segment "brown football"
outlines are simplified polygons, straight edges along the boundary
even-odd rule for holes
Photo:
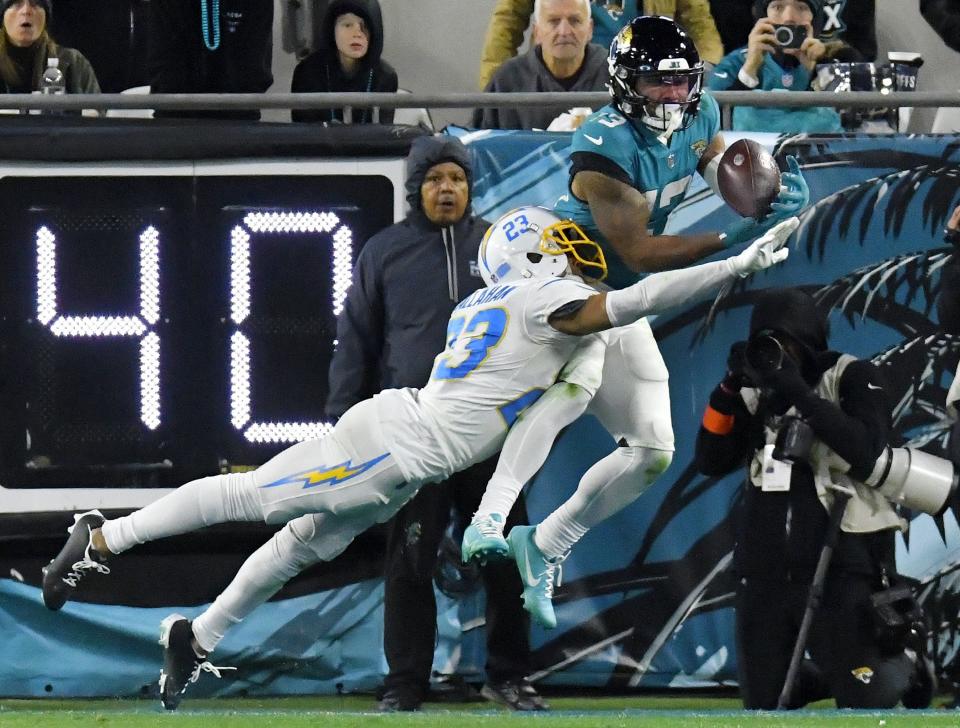
[[[755,141],[741,138],[729,146],[721,157],[718,170],[718,186],[722,197],[726,203],[744,217],[762,218],[769,210],[770,205],[779,193],[780,185],[780,171],[773,157],[765,148]]]

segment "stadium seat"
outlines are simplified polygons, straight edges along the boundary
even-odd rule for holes
[[[144,118],[152,118],[153,113],[153,109],[109,109],[105,112],[107,117]],[[125,88],[120,94],[150,94],[150,85]]]
[[[937,110],[931,129],[932,133],[943,134],[956,133],[960,132],[960,107],[941,107]]]
[[[394,124],[402,125],[419,126],[431,131],[435,129],[433,122],[428,109],[420,107],[418,108],[400,108],[396,109],[394,119]],[[405,89],[398,89],[398,93],[404,93],[408,94],[412,92]]]

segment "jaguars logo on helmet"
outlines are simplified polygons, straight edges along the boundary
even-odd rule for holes
[[[670,18],[657,16],[640,16],[620,30],[612,42],[608,57],[609,82],[608,87],[614,105],[624,116],[640,121],[658,133],[670,134],[679,129],[687,128],[697,114],[701,96],[704,66],[693,41],[685,31]]]

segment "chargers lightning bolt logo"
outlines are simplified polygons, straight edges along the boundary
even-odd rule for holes
[[[351,459],[331,467],[323,467],[311,469],[285,477],[260,487],[268,488],[292,484],[302,483],[302,488],[306,489],[325,484],[338,485],[367,471],[390,455],[385,453],[364,463],[351,467]]]

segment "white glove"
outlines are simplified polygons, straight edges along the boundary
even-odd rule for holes
[[[577,129],[587,117],[594,112],[588,107],[575,107],[567,111],[562,113],[551,122],[546,131],[556,132],[573,131]]]
[[[799,221],[797,217],[791,217],[773,227],[739,254],[727,260],[731,267],[731,271],[741,278],[745,278],[759,271],[764,270],[784,261],[789,256],[789,250],[783,247],[787,239],[799,226]]]

